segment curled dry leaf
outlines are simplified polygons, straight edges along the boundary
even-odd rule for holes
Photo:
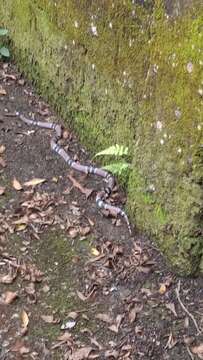
[[[29,319],[28,315],[25,310],[22,310],[21,315],[21,325],[23,328],[27,328],[27,327],[29,323]]]
[[[35,186],[43,183],[47,180],[46,179],[38,178],[33,178],[33,179],[24,183],[24,186],[30,187],[28,186]]]
[[[12,303],[18,296],[18,293],[17,292],[7,291],[1,295],[0,300],[0,304],[3,305],[8,305]]]
[[[12,184],[13,188],[18,191],[22,190],[22,186],[19,181],[15,178],[14,177]]]

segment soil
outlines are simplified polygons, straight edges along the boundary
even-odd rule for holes
[[[203,302],[202,277],[182,278],[173,273],[152,241],[134,229],[131,237],[123,220],[113,218],[98,210],[95,203],[95,194],[103,185],[101,179],[73,172],[66,165],[63,160],[50,150],[51,133],[44,129],[28,127],[15,116],[15,111],[21,111],[24,115],[44,121],[63,122],[48,104],[36,94],[31,86],[16,69],[14,65],[1,63],[0,68],[0,242],[0,359],[107,359],[180,360],[203,359]],[[67,129],[66,136],[61,143],[72,157],[86,163],[92,163],[86,151],[78,142],[71,130]],[[123,207],[125,202],[125,193],[117,187],[109,201]],[[91,195],[87,196],[87,189],[92,189]],[[83,189],[78,189],[76,181],[81,185]],[[30,187],[25,182],[32,180]]]

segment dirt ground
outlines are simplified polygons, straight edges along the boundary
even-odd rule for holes
[[[63,122],[42,99],[35,94],[32,88],[13,65],[0,64],[0,359],[67,359],[74,360],[93,359],[180,360],[203,359],[203,301],[202,278],[180,278],[171,271],[151,240],[134,230],[133,236],[129,236],[125,223],[120,219],[113,219],[97,209],[95,202],[95,194],[102,186],[101,179],[72,172],[60,157],[51,151],[50,146],[51,133],[45,130],[29,127],[16,118],[15,112],[19,111],[26,115],[41,120]],[[91,163],[87,153],[81,146],[72,132],[68,128],[62,144],[72,157],[86,163]],[[112,203],[123,206],[125,202],[125,195],[118,187],[111,198]]]

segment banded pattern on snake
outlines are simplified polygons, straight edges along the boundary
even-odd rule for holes
[[[53,130],[55,134],[51,139],[50,145],[52,150],[63,158],[66,163],[73,169],[80,172],[87,174],[93,174],[98,176],[102,178],[107,184],[103,190],[98,192],[96,196],[96,203],[98,208],[108,210],[112,214],[123,217],[127,225],[130,235],[131,233],[131,228],[127,214],[120,208],[116,206],[111,205],[105,201],[111,194],[115,185],[115,179],[113,175],[103,169],[93,166],[83,165],[78,162],[74,161],[62,147],[57,143],[62,137],[63,133],[63,129],[61,125],[56,123],[43,122],[30,119],[26,118],[23,114],[16,112],[16,116],[21,120],[28,125],[36,126],[42,128]]]

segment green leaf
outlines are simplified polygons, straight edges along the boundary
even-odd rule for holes
[[[125,162],[116,162],[118,163],[113,163],[102,167],[104,168],[104,169],[112,173],[112,174],[121,175],[123,173],[128,169],[129,169],[130,165],[129,163]]]
[[[3,28],[0,28],[0,36],[3,36],[8,34],[8,30]]]
[[[121,156],[129,154],[128,153],[128,147],[123,147],[125,146],[121,145],[115,144],[117,145],[114,145],[96,154],[94,157],[105,155],[117,156],[121,157]]]
[[[8,49],[5,47],[1,47],[0,50],[0,54],[4,57],[10,57],[10,53]]]

